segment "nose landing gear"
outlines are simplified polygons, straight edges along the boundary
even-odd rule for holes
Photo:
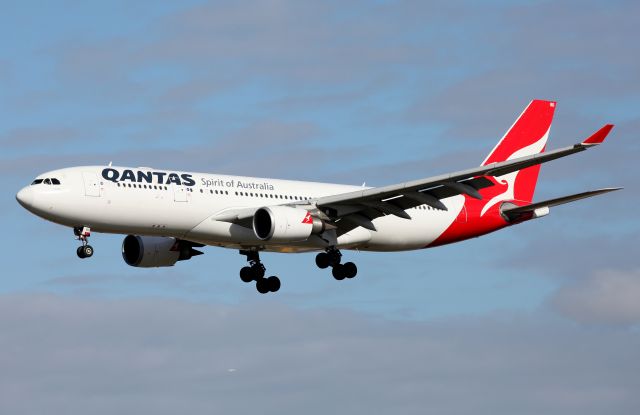
[[[248,283],[256,280],[256,288],[259,293],[264,294],[271,292],[276,292],[280,289],[281,285],[280,279],[276,276],[272,276],[265,278],[266,269],[260,260],[258,251],[245,250],[241,250],[240,254],[246,256],[250,266],[243,267],[240,271],[240,277],[243,282]]]
[[[88,244],[88,240],[91,231],[89,227],[74,227],[74,234],[77,240],[81,241],[82,245],[77,248],[77,256],[82,259],[88,258],[92,256],[94,252],[93,247]]]
[[[331,247],[324,252],[318,253],[315,260],[317,266],[322,269],[332,266],[332,275],[336,280],[340,280],[354,278],[357,274],[357,266],[352,262],[341,264],[342,253],[337,248]]]

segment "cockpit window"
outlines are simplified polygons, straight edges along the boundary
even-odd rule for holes
[[[31,185],[45,184],[46,185],[60,185],[61,183],[59,179],[55,178],[47,178],[43,179],[37,179],[32,182]]]

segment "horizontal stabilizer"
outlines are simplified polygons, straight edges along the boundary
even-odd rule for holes
[[[585,140],[580,144],[585,145],[598,145],[602,143],[613,128],[615,126],[611,124],[607,124],[600,129]]]
[[[528,213],[532,213],[538,209],[547,208],[575,201],[582,199],[599,195],[622,189],[623,188],[605,188],[576,194],[534,203],[529,205],[523,206],[510,205],[504,206],[500,211],[511,220],[518,219],[523,215]]]

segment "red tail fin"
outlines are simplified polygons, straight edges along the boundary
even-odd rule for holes
[[[533,100],[527,107],[484,161],[482,165],[494,163],[540,153],[544,151],[555,110],[556,102],[540,100]],[[528,202],[532,201],[540,167],[539,165],[521,170],[502,177],[513,193],[512,199]],[[493,204],[490,200],[485,207],[485,211]]]

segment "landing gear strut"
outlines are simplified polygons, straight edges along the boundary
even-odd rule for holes
[[[77,248],[77,256],[82,259],[91,257],[93,255],[94,251],[93,247],[88,244],[88,240],[91,231],[89,227],[74,227],[74,233],[77,240],[81,241],[82,245]]]
[[[341,264],[342,253],[335,247],[330,247],[324,252],[317,254],[316,259],[316,264],[319,268],[324,269],[330,266],[332,267],[332,275],[337,280],[342,280],[346,278],[354,278],[357,274],[357,266],[352,262]]]
[[[258,251],[245,250],[241,250],[240,254],[246,256],[249,266],[243,267],[240,271],[240,277],[243,282],[248,283],[252,281],[256,281],[256,290],[262,294],[270,292],[277,292],[280,288],[281,284],[280,279],[276,276],[271,276],[267,278],[264,277],[266,270],[265,266],[261,263]]]

